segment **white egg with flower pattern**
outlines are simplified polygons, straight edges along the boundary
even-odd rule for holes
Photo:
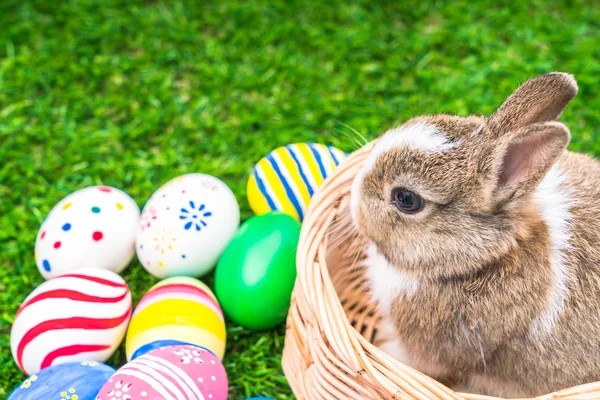
[[[141,217],[136,240],[136,249],[139,260],[148,272],[159,278],[174,276],[202,276],[212,270],[221,254],[236,232],[240,221],[239,206],[233,193],[225,183],[210,175],[195,173],[178,177],[165,184],[154,193],[145,206]]]
[[[139,222],[140,212],[139,208],[133,199],[123,191],[114,188],[102,186],[94,186],[79,190],[64,198],[52,209],[43,223],[37,236],[35,247],[35,258],[39,271],[46,280],[78,268],[97,268],[106,269],[119,273],[128,265],[134,255],[135,233]]]

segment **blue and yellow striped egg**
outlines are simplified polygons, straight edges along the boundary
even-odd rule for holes
[[[278,211],[288,214],[301,222],[311,197],[327,176],[346,158],[347,154],[334,147],[320,144],[302,143],[289,145],[275,149],[265,156],[256,164],[248,181],[247,192],[249,203],[255,214],[260,215],[273,211]]]

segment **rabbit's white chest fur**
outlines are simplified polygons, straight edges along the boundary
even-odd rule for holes
[[[415,278],[400,271],[389,263],[377,250],[376,245],[370,244],[367,250],[367,275],[371,284],[371,294],[379,303],[382,319],[376,339],[379,348],[401,362],[433,377],[441,375],[444,371],[442,367],[428,363],[421,359],[403,344],[390,317],[390,309],[393,301],[400,295],[411,295],[419,289],[419,281]]]
[[[419,285],[419,281],[415,278],[401,271],[389,264],[385,257],[380,254],[374,244],[370,244],[367,250],[367,276],[370,278],[372,295],[378,302],[384,314],[389,314],[391,304],[395,298],[400,294],[411,294],[417,292]]]

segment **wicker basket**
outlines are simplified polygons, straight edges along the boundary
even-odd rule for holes
[[[282,364],[291,387],[298,399],[314,400],[369,399],[494,399],[490,397],[455,392],[442,384],[392,358],[377,348],[377,328],[379,321],[377,304],[371,300],[363,266],[364,257],[362,252],[364,244],[352,229],[349,207],[351,183],[370,149],[369,145],[352,154],[321,187],[312,200],[303,223],[297,257],[298,274],[287,320],[287,330]],[[537,399],[600,399],[600,381],[542,396]]]

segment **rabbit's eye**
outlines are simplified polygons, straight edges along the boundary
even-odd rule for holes
[[[395,206],[401,211],[405,213],[414,213],[418,212],[422,210],[424,206],[424,201],[422,197],[415,193],[402,188],[395,188],[392,193],[392,200]]]

